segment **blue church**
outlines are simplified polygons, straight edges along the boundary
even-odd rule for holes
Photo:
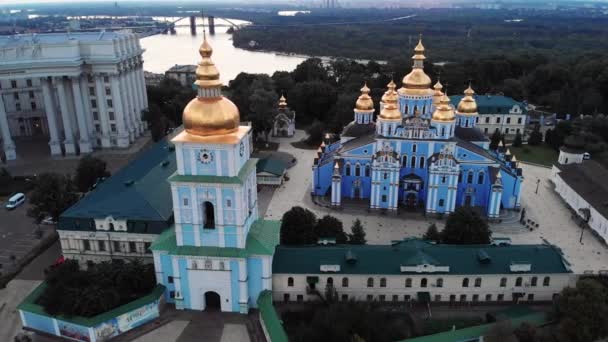
[[[523,175],[516,158],[501,143],[497,150],[489,150],[490,142],[476,126],[478,113],[473,90],[469,85],[457,106],[453,106],[439,81],[431,89],[431,79],[423,70],[425,48],[420,40],[414,51],[412,71],[404,77],[400,89],[391,81],[379,105],[379,114],[374,122],[375,105],[369,94],[371,89],[364,85],[354,107],[354,120],[345,127],[339,137],[334,135],[326,135],[313,162],[312,195],[330,197],[332,206],[340,207],[345,199],[369,202],[369,208],[395,211],[400,208],[423,209],[428,214],[449,214],[459,206],[474,207],[491,219],[498,218],[501,209],[517,209],[521,206],[520,198]]]

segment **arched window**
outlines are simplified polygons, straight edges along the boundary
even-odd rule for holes
[[[193,269],[197,269],[198,267],[196,260],[193,260],[192,263],[192,267]]]
[[[500,287],[506,287],[507,283],[507,278],[503,277],[502,279],[501,277],[500,283]]]
[[[427,278],[422,278],[420,282],[420,287],[427,287]]]
[[[468,278],[464,278],[462,281],[462,287],[468,287],[469,285],[469,280]]]
[[[380,281],[380,287],[386,287],[386,278],[381,278]]]
[[[368,277],[367,283],[367,287],[373,287],[374,285],[374,279],[370,277],[369,279]]]
[[[288,287],[293,287],[294,285],[294,281],[293,277],[289,277],[288,280]]]
[[[413,168],[417,167],[416,166],[416,158],[417,157],[413,156],[411,158],[411,163],[410,167]]]
[[[409,288],[412,287],[412,280],[411,278],[407,278],[405,281],[405,287]]]
[[[423,105],[421,114],[425,114],[426,112],[426,106],[424,106]]]
[[[468,184],[472,184],[473,182],[473,171],[469,171],[467,175],[467,182]]]
[[[412,152],[415,153],[417,152],[417,146],[418,145],[414,144],[412,146]]]
[[[477,278],[476,277],[474,286],[477,287],[481,287],[482,280],[481,278]]]
[[[210,229],[214,229],[215,227],[214,211],[214,207],[212,203],[208,201],[207,201],[202,204],[203,213],[203,228]]]
[[[441,132],[440,136],[442,137],[445,136],[445,127],[441,127]]]
[[[365,177],[370,177],[371,171],[370,173],[371,169],[370,171],[370,166],[371,165],[367,164],[365,166]]]
[[[478,177],[478,184],[483,184],[484,180],[484,174],[483,172],[479,172]]]
[[[351,174],[351,167],[349,163],[348,162],[345,166],[345,174],[346,176],[350,176]]]
[[[443,280],[442,278],[438,278],[436,281],[436,287],[443,287]]]
[[[522,281],[523,281],[522,277],[518,277],[517,279],[516,277],[516,281],[515,286],[520,287],[518,286],[522,286]]]
[[[361,168],[359,164],[356,164],[355,169],[355,176],[359,177],[361,174]]]
[[[391,135],[392,133],[392,125],[388,125],[388,135]]]
[[[531,280],[531,286],[535,286],[533,287],[537,286],[537,279],[538,281],[537,277],[532,277]]]
[[[405,113],[408,113],[408,109],[409,109],[407,104],[405,107]]]
[[[207,258],[204,262],[204,268],[207,269],[211,269],[213,268],[212,264],[212,260],[208,259]]]
[[[113,223],[109,223],[109,229],[110,231],[114,231],[114,224]]]
[[[332,285],[333,287],[333,279],[332,277],[328,277],[327,279],[327,283],[328,285]]]
[[[546,276],[548,277],[544,277],[543,282],[543,286],[550,286],[550,277]]]
[[[422,155],[419,159],[419,168],[424,168],[425,166],[425,157],[422,157]]]
[[[342,287],[348,287],[349,285],[349,279],[347,277],[343,277],[345,278],[342,278]]]
[[[402,155],[402,167],[407,167],[407,155],[403,154],[405,155]]]

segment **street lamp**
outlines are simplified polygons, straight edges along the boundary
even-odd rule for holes
[[[537,179],[536,183],[536,187],[535,194],[538,194],[539,187],[540,181],[540,179]]]
[[[581,225],[581,234],[578,242],[582,244],[582,240],[585,226],[589,222],[590,218],[590,209],[588,208],[580,208],[578,211],[582,216],[585,223],[585,225]]]

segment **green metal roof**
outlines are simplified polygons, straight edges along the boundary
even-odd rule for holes
[[[59,219],[59,229],[66,230],[95,230],[92,226],[80,221],[111,216],[118,220],[126,218],[132,221],[151,221],[163,223],[169,222],[173,216],[170,185],[166,179],[176,171],[175,153],[172,144],[166,140],[162,140],[138,155],[136,159],[132,161],[116,173],[101,183],[92,191],[62,214]],[[151,225],[156,228],[149,232],[143,227],[141,233],[158,233],[167,228],[167,224]],[[128,227],[130,233],[136,226]]]
[[[96,316],[91,317],[73,316],[67,317],[59,315],[57,316],[53,316],[47,313],[41,305],[36,304],[36,302],[48,286],[44,281],[30,293],[17,307],[17,309],[52,318],[84,326],[91,327],[98,325],[118,316],[131,311],[156,300],[164,293],[165,289],[164,285],[158,284],[149,294],[138,299]]]
[[[258,306],[263,322],[263,324],[272,342],[288,342],[288,338],[286,333],[282,325],[280,318],[275,309],[272,302],[272,292],[268,290],[264,290],[259,294],[257,301]]]
[[[559,249],[551,245],[518,245],[502,246],[480,245],[458,245],[436,244],[418,239],[408,239],[389,245],[356,245],[310,246],[277,246],[273,262],[273,273],[278,274],[320,274],[320,266],[325,264],[340,265],[340,270],[337,274],[407,274],[401,271],[401,266],[426,263],[438,266],[449,266],[449,274],[510,274],[510,263],[520,260],[529,260],[531,264],[531,273],[550,274],[571,272]],[[481,262],[478,256],[481,248],[491,260]],[[347,262],[347,255],[356,255],[356,261]]]
[[[257,163],[257,173],[264,172],[270,173],[277,176],[282,176],[287,168],[287,164],[283,161],[278,159],[270,158],[260,159]]]
[[[178,246],[176,240],[176,236],[174,227],[163,232],[151,246],[151,250],[161,251],[165,251],[172,255],[195,256],[227,257],[234,258],[244,258],[253,255],[273,255],[275,247],[279,242],[279,237],[280,221],[268,221],[259,219],[253,223],[248,235],[245,248],[212,247],[208,246]]]
[[[510,109],[515,105],[519,105],[522,111],[522,114],[526,114],[527,110],[524,105],[520,102],[516,101],[512,98],[500,95],[474,95],[474,98],[477,104],[479,114],[508,114]],[[457,107],[460,101],[463,97],[463,95],[455,95],[449,96],[452,104]]]
[[[222,176],[200,175],[180,175],[175,173],[169,177],[169,182],[191,182],[208,183],[231,184],[244,184],[246,178],[255,167],[258,159],[250,158],[241,169],[237,176]]]

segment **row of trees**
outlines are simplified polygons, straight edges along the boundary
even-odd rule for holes
[[[434,223],[429,226],[423,237],[423,239],[439,243],[452,244],[486,244],[490,243],[491,235],[487,221],[482,218],[477,212],[467,207],[460,207],[448,216],[444,229],[442,231],[438,231],[437,227]]]
[[[344,233],[343,224],[339,219],[327,214],[318,220],[314,213],[307,209],[297,206],[284,213],[282,219],[280,237],[281,244],[286,245],[300,245],[315,244],[322,239],[335,239],[337,244],[343,244],[347,243],[354,244],[365,244],[366,242],[364,229],[359,219],[355,220],[351,228],[351,234]]]

